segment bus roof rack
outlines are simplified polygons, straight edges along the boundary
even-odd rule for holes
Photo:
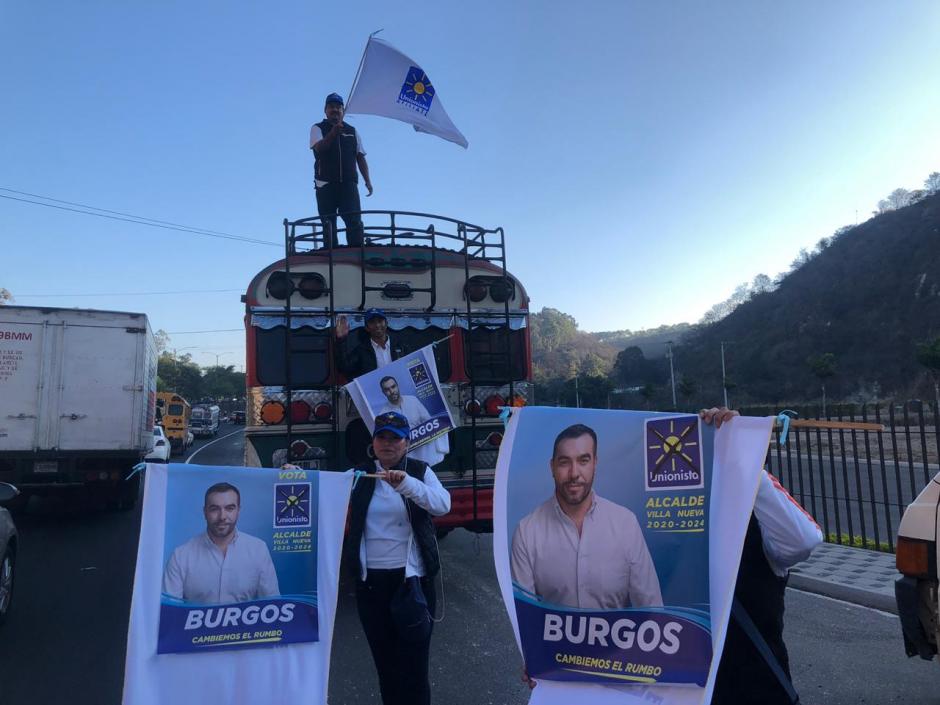
[[[501,227],[489,229],[457,219],[431,214],[406,211],[369,210],[359,212],[363,225],[362,237],[364,246],[421,246],[458,252],[470,258],[488,261],[505,268],[505,249],[504,232]],[[287,255],[316,254],[329,249],[329,240],[337,240],[340,232],[348,238],[348,230],[343,221],[343,227],[335,227],[336,233],[330,238],[334,226],[330,218],[317,216],[293,221],[284,220]]]

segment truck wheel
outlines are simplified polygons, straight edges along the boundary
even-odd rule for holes
[[[0,561],[0,626],[5,622],[12,603],[14,582],[14,576],[15,562],[13,553],[10,547],[9,546]]]

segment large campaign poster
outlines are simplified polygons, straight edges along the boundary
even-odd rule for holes
[[[441,389],[432,346],[426,346],[391,363],[355,379],[345,386],[369,431],[373,430],[375,417],[390,410],[400,413],[408,419],[411,429],[409,454],[433,465],[447,453],[446,438],[448,433],[455,425]]]
[[[702,703],[721,648],[733,586],[732,560],[736,566],[769,435],[769,421],[750,437],[745,459],[723,457],[729,479],[735,472],[747,474],[732,495],[737,511],[727,517],[728,496],[713,502],[716,478],[716,432],[696,415],[622,411],[530,407],[513,411],[498,463],[494,504],[494,551],[500,583],[528,673],[538,682],[532,702],[559,703],[586,696],[604,702],[612,690],[620,694],[620,702],[655,697],[659,702]],[[734,419],[742,428],[753,420]]]
[[[244,468],[171,465],[168,474],[158,653],[175,653],[216,649],[232,650],[318,640],[317,593],[317,547],[318,473],[301,469],[266,472]]]
[[[341,551],[353,472],[151,464],[147,470],[126,655],[123,705],[200,705],[208,701],[250,705],[262,702],[326,703],[332,634],[334,625]],[[225,551],[222,573],[212,573],[218,566],[201,559],[219,555],[206,542],[230,533],[237,532]],[[235,507],[232,486],[240,496]]]

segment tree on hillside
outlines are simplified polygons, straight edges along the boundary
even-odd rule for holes
[[[922,365],[927,368],[934,383],[935,401],[937,405],[936,409],[940,412],[940,335],[931,340],[922,342],[917,345],[916,356],[918,362]]]
[[[645,357],[641,349],[637,346],[630,346],[618,353],[614,366],[613,372],[617,381],[624,386],[637,386],[645,381],[649,371],[649,362]]]
[[[14,298],[11,292],[5,288],[0,287],[0,306],[14,303]]]
[[[836,361],[834,353],[824,353],[820,355],[812,355],[808,357],[806,361],[814,375],[820,380],[822,392],[822,413],[825,418],[826,414],[826,391],[825,380],[835,375],[836,369]]]
[[[940,191],[940,172],[932,172],[927,178],[924,183],[924,190],[931,195]]]
[[[550,352],[557,349],[564,344],[572,342],[577,336],[578,330],[577,323],[573,316],[552,308],[544,307],[541,311],[530,316],[530,327],[531,343],[534,351]]]
[[[904,207],[910,204],[911,196],[911,192],[903,188],[897,188],[888,195],[887,200],[892,209],[896,210]]]

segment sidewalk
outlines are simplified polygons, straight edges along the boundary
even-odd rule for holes
[[[816,548],[809,559],[791,569],[788,587],[815,593],[897,614],[894,590],[894,583],[899,574],[895,568],[895,555],[834,544],[824,543]]]

